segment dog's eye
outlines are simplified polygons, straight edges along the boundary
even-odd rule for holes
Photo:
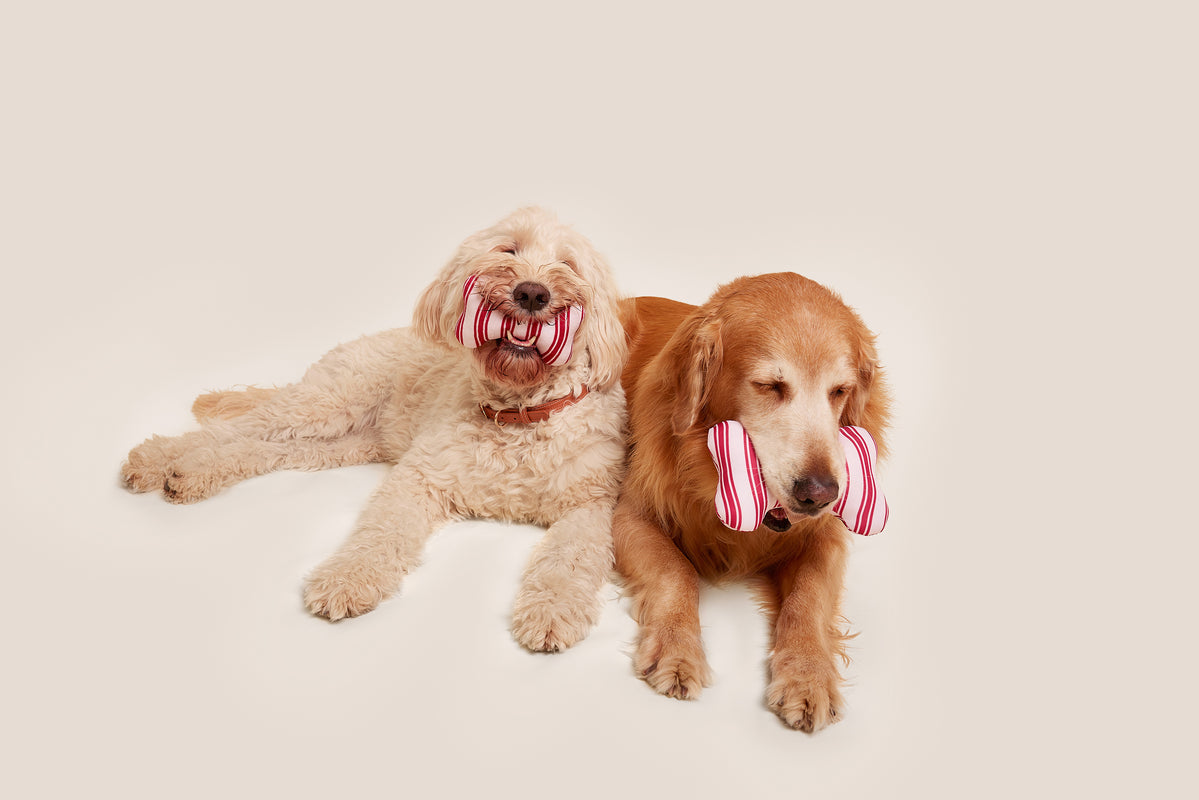
[[[786,384],[780,381],[755,381],[754,386],[764,393],[768,393],[776,395],[781,398],[786,395],[787,388]]]
[[[845,386],[839,386],[830,391],[829,395],[830,399],[835,401],[844,398],[849,392],[849,388]]]

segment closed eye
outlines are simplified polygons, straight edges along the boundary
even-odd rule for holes
[[[754,381],[753,384],[760,392],[776,395],[780,399],[785,397],[788,391],[788,387],[786,383],[781,381]]]
[[[844,386],[838,386],[830,391],[829,394],[830,399],[834,401],[840,400],[849,395],[850,387]]]

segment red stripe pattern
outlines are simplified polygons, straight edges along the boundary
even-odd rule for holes
[[[889,505],[877,483],[877,448],[873,439],[865,429],[855,426],[848,426],[840,429],[841,442],[846,456],[847,480],[841,496],[833,508],[833,513],[839,517],[852,532],[867,536],[877,534],[883,530],[889,518]]]
[[[717,470],[717,490],[715,508],[718,517],[725,526],[738,531],[749,532],[757,529],[768,512],[783,506],[770,493],[762,479],[761,468],[748,433],[738,421],[728,420],[713,426],[708,433],[708,446]],[[867,537],[883,530],[889,518],[889,506],[877,482],[877,448],[870,434],[862,427],[848,426],[840,429],[840,440],[846,456],[847,478],[840,497],[833,507],[833,513],[853,532]]]
[[[581,306],[569,306],[549,323],[525,320],[518,321],[501,313],[488,303],[477,288],[478,276],[471,276],[464,285],[463,294],[465,309],[455,327],[455,336],[460,343],[469,348],[476,348],[488,341],[503,338],[510,333],[514,338],[531,342],[547,365],[556,366],[567,363],[572,355],[574,336],[585,315]]]
[[[718,475],[718,482],[715,503],[717,515],[725,526],[737,531],[748,532],[757,529],[768,510],[777,505],[765,487],[757,457],[748,433],[738,421],[724,421],[710,428],[708,434],[708,447],[713,457]]]

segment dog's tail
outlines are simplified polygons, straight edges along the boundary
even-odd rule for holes
[[[278,390],[277,388],[265,388],[249,386],[243,389],[219,391],[202,394],[193,402],[192,413],[199,422],[215,419],[230,419],[244,414],[270,400]]]

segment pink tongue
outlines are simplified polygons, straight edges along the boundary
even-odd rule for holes
[[[785,519],[786,515],[785,510],[781,508],[774,508],[769,511],[767,515],[779,519]]]

